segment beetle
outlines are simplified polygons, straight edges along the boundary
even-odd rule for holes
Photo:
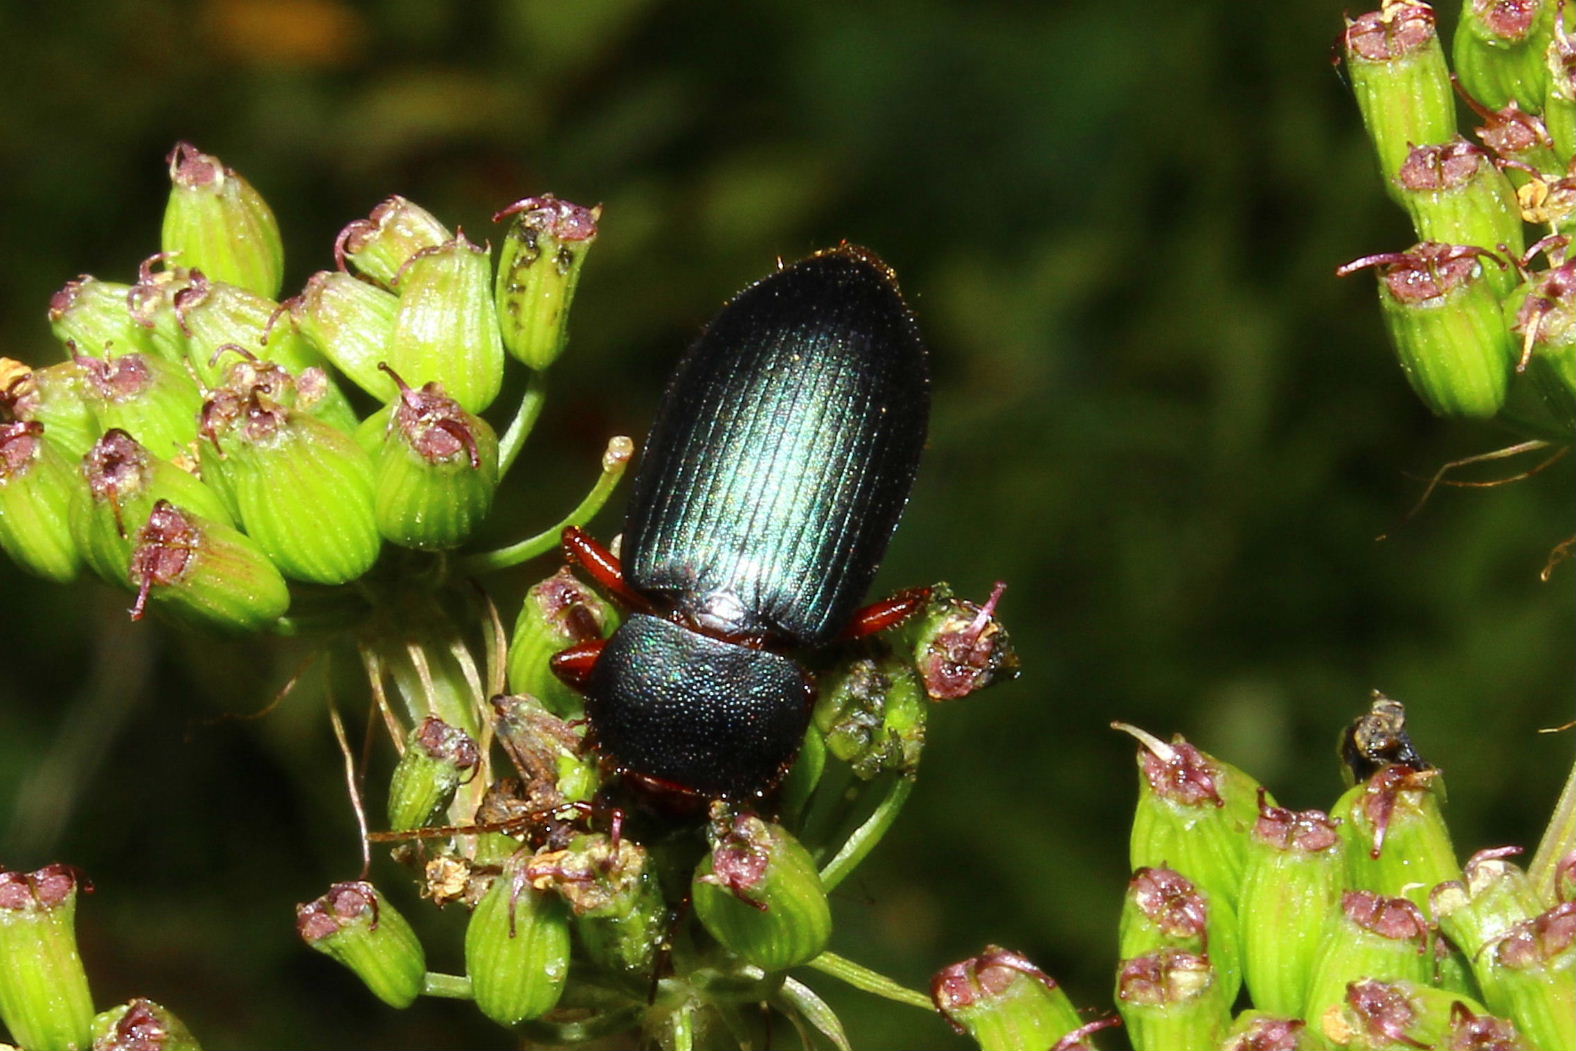
[[[914,589],[860,611],[860,607],[910,495],[929,422],[927,351],[890,268],[869,249],[843,244],[781,269],[745,289],[725,305],[679,362],[660,403],[634,480],[622,539],[622,561],[578,528],[564,530],[565,557],[583,568],[633,612],[608,639],[589,639],[554,656],[553,670],[584,694],[591,739],[610,766],[650,788],[709,798],[757,799],[770,795],[798,754],[815,698],[815,679],[795,657],[896,624],[923,605],[928,589]]]

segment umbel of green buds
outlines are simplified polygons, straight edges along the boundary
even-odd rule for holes
[[[325,584],[342,584],[364,574],[375,561],[381,542],[374,515],[373,464],[352,436],[307,414],[289,409],[255,389],[217,391],[203,408],[202,468],[232,500],[238,521],[282,572],[293,579]]]
[[[1364,124],[1375,147],[1386,186],[1391,188],[1400,166],[1413,146],[1448,142],[1455,134],[1454,99],[1432,7],[1414,0],[1390,0],[1379,10],[1350,19],[1342,36],[1345,59]]]
[[[93,1010],[86,974],[78,953],[73,923],[78,889],[92,890],[77,871],[63,864],[53,864],[30,873],[0,870],[0,1019],[20,1045],[30,1051],[73,1051],[90,1047]]]
[[[92,1025],[94,1051],[201,1051],[200,1045],[179,1018],[161,1004],[142,998],[136,998],[96,1015]]]
[[[1214,1051],[1230,1024],[1230,1008],[1214,970],[1206,956],[1170,948],[1121,962],[1115,993],[1117,1006],[1136,1051]]]
[[[648,975],[668,926],[668,911],[646,849],[626,838],[615,839],[602,833],[577,836],[565,850],[545,850],[532,857],[526,865],[527,877],[538,890],[552,890],[563,898],[573,913],[581,947],[598,966],[627,974]]]
[[[85,399],[102,429],[123,429],[158,457],[172,458],[184,452],[197,436],[197,422],[203,399],[200,390],[182,365],[154,355],[130,353],[109,360],[80,356],[75,359],[82,370]]]
[[[552,713],[573,719],[583,715],[583,699],[550,671],[549,660],[555,654],[576,644],[610,636],[620,622],[614,607],[581,582],[567,568],[528,589],[510,640],[507,664],[508,683],[512,693],[536,696]]]
[[[36,370],[14,359],[0,357],[0,409],[16,421],[42,423],[51,443],[71,460],[82,456],[98,437],[100,427],[84,397],[82,367],[74,360],[68,360]]]
[[[379,203],[367,218],[350,223],[341,232],[335,244],[335,255],[340,271],[344,273],[347,262],[382,287],[391,288],[397,284],[401,269],[417,253],[449,242],[453,235],[429,212],[402,196],[394,195]]]
[[[85,485],[78,486],[71,505],[70,532],[86,563],[107,582],[120,586],[130,586],[129,566],[136,539],[158,500],[167,501],[205,519],[229,525],[233,523],[219,495],[191,474],[168,461],[153,456],[123,430],[110,429],[83,458],[81,472]]]
[[[1314,962],[1324,934],[1337,917],[1344,874],[1342,845],[1335,822],[1319,810],[1298,812],[1264,804],[1251,834],[1238,909],[1245,980],[1256,1006],[1275,1015],[1301,1016]]]
[[[300,331],[319,352],[362,389],[385,404],[398,393],[392,377],[380,368],[387,356],[387,346],[400,300],[393,293],[341,271],[319,271],[309,279],[302,293],[287,303]]]
[[[522,199],[494,215],[494,222],[512,218],[504,242],[496,279],[495,301],[504,345],[512,356],[533,369],[545,369],[557,359],[567,342],[568,315],[586,255],[595,239],[601,207],[587,208],[547,195]]]
[[[73,491],[79,484],[67,459],[46,440],[44,425],[35,421],[19,421],[0,424],[0,547],[27,571],[62,584],[75,578],[81,567],[80,554],[70,535],[69,514]]]
[[[1361,258],[1336,270],[1343,277],[1364,268],[1380,267],[1379,296],[1391,340],[1411,387],[1436,415],[1476,418],[1492,418],[1503,405],[1517,353],[1506,328],[1493,283],[1485,278],[1488,265],[1503,267],[1505,262],[1483,248],[1424,241],[1407,252],[1382,254]]]
[[[395,376],[400,389],[375,461],[374,508],[377,525],[384,538],[400,546],[433,550],[453,548],[465,542],[489,511],[498,481],[498,442],[492,427],[444,394],[442,384],[432,380],[416,391]]]
[[[368,881],[335,883],[325,895],[307,904],[297,905],[297,931],[309,946],[332,957],[353,971],[379,999],[399,1009],[410,1005],[421,992],[426,971],[424,950],[409,924]]]
[[[467,733],[429,715],[412,731],[391,778],[388,805],[390,829],[404,830],[425,826],[450,804],[461,782],[474,775],[480,759],[475,740]]]
[[[386,349],[386,362],[412,385],[441,380],[447,393],[471,413],[482,413],[497,395],[502,380],[504,353],[492,299],[490,266],[487,251],[458,235],[454,239],[416,252],[405,263],[398,276],[399,305]]]
[[[1511,4],[1489,0],[1465,0],[1453,42],[1454,70],[1465,90],[1488,107],[1498,109],[1515,100],[1535,112],[1542,106],[1549,79],[1544,55],[1551,41],[1556,0],[1523,0]]]
[[[524,857],[514,856],[505,862],[503,871],[472,914],[465,935],[465,960],[475,1002],[484,1015],[507,1027],[542,1015],[557,1005],[568,976],[571,939],[569,920],[563,901],[556,895],[533,889],[527,878]]]
[[[64,344],[74,345],[79,352],[94,357],[105,357],[131,352],[155,352],[148,331],[129,314],[127,298],[132,286],[121,283],[103,281],[85,273],[70,281],[51,297],[48,318],[53,334]]]
[[[1116,725],[1139,739],[1143,746],[1137,756],[1140,789],[1130,840],[1130,856],[1133,869],[1164,867],[1183,873],[1214,900],[1235,908],[1246,861],[1247,833],[1257,819],[1261,786],[1246,773],[1196,748],[1178,735],[1169,744],[1131,726]]]
[[[783,828],[750,814],[731,814],[723,803],[714,804],[710,834],[712,849],[697,868],[691,886],[693,906],[704,927],[724,946],[766,971],[781,971],[814,958],[824,949],[832,928],[827,896],[809,852]]]
[[[134,619],[141,617],[150,599],[178,619],[189,620],[226,631],[245,632],[264,630],[285,613],[290,601],[289,591],[278,570],[252,539],[220,521],[204,519],[161,499],[155,504],[136,539],[129,566],[129,578],[139,595],[131,611]]]
[[[994,614],[1006,586],[998,581],[987,601],[982,605],[955,597],[947,583],[938,583],[929,588],[925,608],[909,630],[913,638],[913,665],[919,670],[928,696],[937,701],[962,698],[990,685],[1015,679],[1019,672],[1019,659],[1004,627]]]
[[[868,780],[886,771],[909,775],[916,771],[925,740],[926,713],[924,691],[912,663],[889,654],[881,659],[861,658],[822,680],[813,718],[831,754],[850,764],[856,776]]]
[[[1066,994],[1053,979],[1020,953],[992,945],[979,954],[939,970],[931,982],[931,996],[938,1010],[959,1033],[966,1033],[985,1051],[1015,1051],[1022,1048],[1064,1047],[1064,1038],[1080,1030],[1084,1024]]]
[[[278,295],[283,278],[283,247],[277,222],[265,200],[246,180],[211,155],[203,154],[187,142],[178,143],[167,159],[172,187],[163,220],[162,251],[177,257],[185,268],[200,268],[210,276],[270,298]]]

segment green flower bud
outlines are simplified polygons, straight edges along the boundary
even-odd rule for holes
[[[548,811],[568,803],[590,801],[599,787],[596,759],[583,749],[583,730],[552,713],[537,699],[528,695],[500,695],[492,699],[495,734],[523,779],[530,808],[540,811]]]
[[[134,620],[141,617],[150,598],[172,616],[235,632],[263,631],[286,612],[291,598],[282,576],[252,539],[219,521],[205,520],[162,500],[155,504],[137,538],[130,561],[129,576],[139,595],[131,611]]]
[[[1215,1051],[1231,1023],[1230,1007],[1208,958],[1178,949],[1162,949],[1153,953],[1123,961],[1119,969],[1116,988],[1116,1003],[1135,1051]]]
[[[337,266],[343,273],[347,261],[368,278],[387,288],[398,286],[401,269],[417,252],[448,243],[454,236],[426,210],[403,197],[396,195],[388,198],[375,207],[368,218],[352,222],[341,231],[334,248]]]
[[[378,367],[387,357],[387,346],[399,304],[399,297],[342,271],[319,271],[311,277],[302,293],[288,304],[299,330],[321,354],[368,394],[386,403],[399,393],[392,377]]]
[[[186,267],[176,266],[155,270],[155,264],[168,264],[169,256],[160,252],[140,263],[137,282],[126,294],[127,310],[132,319],[143,331],[143,338],[151,347],[151,352],[174,362],[185,362],[188,357],[188,336],[175,311],[175,297],[192,286],[195,274]]]
[[[1447,143],[1413,148],[1399,169],[1397,182],[1401,198],[1421,241],[1472,245],[1493,249],[1503,246],[1516,258],[1525,250],[1524,226],[1515,190],[1484,149],[1457,137]],[[1507,295],[1519,279],[1513,269],[1488,268],[1485,277],[1501,296]]]
[[[1339,911],[1344,868],[1343,850],[1335,822],[1318,809],[1300,812],[1264,805],[1250,837],[1239,905],[1244,975],[1255,1005],[1275,1015],[1302,1016],[1314,962],[1326,930],[1335,922]]]
[[[1402,764],[1383,768],[1365,783],[1347,790],[1332,811],[1343,823],[1340,831],[1346,843],[1347,876],[1350,886],[1388,895],[1403,895],[1421,907],[1428,905],[1428,894],[1436,884],[1462,878],[1439,805],[1444,786],[1438,770],[1414,770]]]
[[[866,781],[888,771],[911,776],[917,769],[925,738],[926,709],[920,677],[911,664],[890,654],[880,660],[858,659],[822,678],[813,718],[831,754],[851,765],[856,775]]]
[[[143,528],[156,502],[165,500],[202,517],[228,525],[234,524],[220,497],[197,478],[170,462],[153,456],[123,430],[109,429],[82,460],[81,472],[86,484],[77,488],[70,510],[70,532],[86,564],[111,585],[130,586],[129,569],[136,534]]]
[[[1552,418],[1557,422],[1558,432],[1568,438],[1576,432],[1576,261],[1553,268],[1535,279],[1514,315],[1512,331],[1522,336],[1522,351],[1518,369],[1524,369]]]
[[[1424,3],[1388,1],[1383,8],[1348,21],[1342,40],[1346,63],[1363,121],[1375,148],[1386,187],[1394,191],[1394,178],[1413,146],[1447,142],[1455,135],[1454,102],[1442,47],[1438,39],[1433,9]]]
[[[424,949],[407,921],[369,882],[362,881],[335,883],[323,897],[296,907],[298,933],[310,947],[331,957],[353,971],[376,997],[396,1008],[408,1007],[422,991],[426,969]]]
[[[210,441],[202,446],[203,471],[223,478],[222,487],[232,493],[242,526],[287,577],[315,583],[340,584],[365,574],[376,559],[381,542],[374,516],[372,462],[351,436],[307,414],[291,411],[255,390],[243,393],[222,389],[203,408],[203,431]]]
[[[492,300],[490,265],[486,250],[470,243],[461,235],[443,244],[418,251],[404,265],[397,280],[400,299],[385,361],[411,384],[441,381],[446,391],[468,411],[479,414],[494,400],[502,383],[504,353]]]
[[[1420,981],[1359,979],[1352,982],[1339,999],[1313,1020],[1327,1038],[1340,1047],[1362,1051],[1455,1046],[1442,1043],[1449,1035],[1460,1006],[1486,1015],[1481,1005],[1452,993],[1430,987]]]
[[[1343,731],[1338,746],[1344,780],[1349,787],[1368,780],[1386,766],[1402,763],[1414,770],[1434,769],[1420,754],[1406,729],[1405,709],[1403,704],[1374,689],[1369,711],[1360,716]]]
[[[1019,673],[1019,659],[1004,627],[994,614],[1006,584],[998,582],[984,606],[956,598],[944,582],[930,587],[926,606],[912,628],[914,661],[930,697],[937,701],[964,697],[997,682],[1012,681]]]
[[[1516,354],[1505,325],[1493,283],[1486,279],[1486,259],[1503,268],[1503,261],[1480,247],[1425,242],[1404,253],[1389,253],[1362,258],[1337,269],[1342,277],[1363,268],[1381,266],[1378,294],[1397,357],[1413,389],[1435,415],[1486,418],[1496,414],[1504,402]]]
[[[498,481],[498,441],[492,427],[443,393],[443,384],[433,381],[414,391],[396,377],[401,389],[375,462],[374,505],[377,526],[384,537],[399,546],[433,550],[454,548],[464,543],[489,512]]]
[[[472,914],[465,935],[465,960],[476,1005],[486,1016],[507,1027],[542,1015],[557,1005],[567,979],[570,961],[570,920],[560,897],[534,890],[528,883],[523,860],[517,856],[505,864],[504,870]]]
[[[33,420],[0,424],[0,547],[25,570],[60,584],[74,579],[81,567],[81,556],[71,536],[69,524],[70,505],[77,482],[70,462],[45,439],[45,426]]]
[[[1441,929],[1473,965],[1475,975],[1487,1001],[1498,1010],[1505,1002],[1494,987],[1499,972],[1493,965],[1493,946],[1514,927],[1538,914],[1542,908],[1535,890],[1523,870],[1503,859],[1521,852],[1520,847],[1501,847],[1476,853],[1467,861],[1462,879],[1443,882],[1432,888],[1429,899],[1430,908]]]
[[[130,434],[153,454],[167,459],[181,455],[196,438],[198,418],[203,400],[199,389],[181,365],[157,356],[133,353],[110,359],[77,357],[77,364],[82,368],[85,399],[103,429],[118,428]]]
[[[162,251],[178,257],[184,267],[199,268],[214,278],[268,297],[276,296],[281,288],[284,264],[282,240],[275,216],[260,194],[246,180],[212,156],[201,153],[189,143],[180,142],[167,158],[172,188],[163,218]]]
[[[1527,111],[1514,100],[1499,109],[1487,108],[1467,94],[1464,101],[1484,123],[1474,130],[1481,142],[1505,162],[1515,162],[1505,171],[1513,185],[1522,188],[1535,178],[1534,173],[1557,173],[1563,170],[1555,150],[1554,142],[1543,119]]]
[[[513,217],[504,241],[496,279],[495,299],[502,339],[509,354],[533,369],[545,369],[557,359],[567,342],[567,318],[584,260],[596,236],[601,207],[585,208],[549,195],[519,200],[493,216],[495,222]]]
[[[223,381],[220,389],[257,393],[285,408],[308,414],[348,434],[355,435],[360,425],[350,405],[329,378],[326,370],[318,366],[309,366],[295,373],[276,363],[259,358],[237,344],[227,344],[217,349],[215,360],[221,362]]]
[[[1540,109],[1549,82],[1544,54],[1552,38],[1554,0],[1520,0],[1511,4],[1493,0],[1466,0],[1453,42],[1452,55],[1455,71],[1464,89],[1487,106],[1497,110],[1515,99],[1532,112]]]
[[[1225,902],[1213,901],[1181,874],[1166,868],[1143,868],[1134,873],[1125,896],[1120,924],[1119,955],[1124,959],[1139,957],[1165,947],[1183,949],[1206,957],[1214,967],[1226,1002],[1234,1002],[1242,980],[1237,919]]]
[[[1497,1013],[1511,1016],[1533,1045],[1544,1048],[1576,1048],[1576,902],[1565,902],[1515,926],[1491,948],[1494,980],[1484,986],[1486,994],[1493,990],[1490,1004]]]
[[[1320,1036],[1308,1027],[1306,1022],[1300,1018],[1281,1017],[1258,1010],[1246,1010],[1238,1016],[1226,1034],[1221,1045],[1221,1051],[1322,1051],[1328,1046]]]
[[[597,833],[576,837],[566,850],[543,851],[530,859],[526,866],[527,877],[535,889],[555,892],[566,901],[574,915],[580,944],[598,967],[633,975],[649,975],[668,927],[668,911],[645,848],[633,842]]]
[[[1543,56],[1547,78],[1547,88],[1543,101],[1543,118],[1553,140],[1556,155],[1567,170],[1576,149],[1576,38],[1566,28],[1562,19],[1551,19],[1552,35]]]
[[[697,868],[691,886],[693,907],[702,924],[721,944],[767,972],[785,970],[814,958],[824,949],[831,932],[831,916],[825,892],[810,853],[784,829],[750,814],[731,814],[724,804],[714,803],[709,837],[713,848]]]
[[[1235,908],[1246,861],[1247,833],[1257,819],[1261,786],[1244,772],[1199,750],[1177,734],[1169,745],[1133,727],[1115,724],[1142,742],[1138,758],[1140,789],[1130,841],[1130,858],[1133,869],[1166,866],[1184,874],[1213,899]]]
[[[312,413],[345,431],[354,430],[358,419],[348,401],[322,368],[324,360],[299,332],[289,311],[273,301],[234,285],[208,280],[201,272],[193,271],[190,286],[174,295],[174,310],[187,339],[187,349],[191,363],[204,384],[210,387],[236,385],[228,374],[238,363],[236,357],[258,366],[271,363],[303,383],[311,375]]]
[[[77,458],[92,446],[98,432],[98,424],[84,396],[83,385],[84,371],[76,360],[68,360],[39,370],[14,359],[0,357],[0,412],[19,422],[35,422],[43,426],[50,436],[50,443],[69,458]]]
[[[1348,891],[1342,894],[1340,914],[1328,928],[1312,969],[1304,1017],[1319,1022],[1333,1008],[1338,1009],[1345,1001],[1348,984],[1364,980],[1428,982],[1434,970],[1429,926],[1420,909],[1406,898],[1389,898],[1367,891]]]
[[[100,433],[100,428],[85,397],[82,367],[74,360],[67,360],[38,370],[13,359],[0,358],[0,409],[19,421],[35,421],[44,425],[50,442],[69,459],[78,459],[90,448]]]
[[[1455,1000],[1450,1007],[1450,1028],[1442,1046],[1454,1051],[1535,1051],[1534,1045],[1523,1036],[1513,1021],[1484,1013],[1476,1013],[1463,1001]]]
[[[388,809],[390,828],[399,831],[421,827],[430,823],[453,799],[459,785],[475,775],[480,759],[475,740],[465,731],[450,726],[438,718],[429,716],[410,733],[404,752],[396,766],[390,782]]]
[[[93,1011],[86,973],[79,957],[74,927],[75,908],[79,889],[90,893],[93,887],[73,867],[53,863],[29,874],[0,869],[0,1018],[17,1042],[29,1051],[76,1051],[90,1046]]]
[[[940,969],[931,982],[931,996],[941,1014],[960,1034],[967,1033],[984,1051],[1015,1051],[1025,1048],[1069,1048],[1065,1038],[1084,1029],[1080,1015],[1056,981],[1019,953],[991,944],[981,954]]]
[[[142,998],[136,998],[101,1013],[92,1020],[93,1051],[201,1051],[201,1046],[177,1016],[158,1003]]]
[[[102,281],[85,273],[70,281],[51,297],[48,318],[52,331],[61,342],[88,356],[105,357],[130,352],[156,353],[149,331],[133,318],[129,311],[127,298],[132,286],[120,283]]]
[[[565,569],[529,588],[514,627],[508,651],[507,672],[511,692],[530,695],[540,699],[552,712],[570,719],[583,716],[583,698],[554,675],[548,663],[553,655],[575,644],[610,636],[621,621],[615,608]]]

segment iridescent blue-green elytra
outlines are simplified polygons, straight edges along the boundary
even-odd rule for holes
[[[775,651],[823,646],[839,635],[866,594],[910,493],[927,430],[929,398],[926,350],[889,267],[867,249],[843,245],[779,270],[741,292],[722,309],[678,365],[662,400],[633,485],[622,550],[625,579],[680,631],[658,629],[637,617],[609,642],[587,687],[587,712],[598,747],[621,769],[698,794],[739,798],[768,791],[794,760],[814,698],[805,673]]]

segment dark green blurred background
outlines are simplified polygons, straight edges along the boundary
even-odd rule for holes
[[[1494,490],[1448,490],[1401,528],[1423,478],[1442,462],[1506,443],[1499,432],[1434,422],[1410,394],[1384,342],[1370,279],[1335,280],[1336,263],[1411,240],[1381,192],[1349,94],[1327,61],[1344,3],[937,3],[674,2],[229,0],[168,4],[99,0],[0,16],[0,353],[41,363],[58,357],[43,320],[49,294],[78,271],[124,281],[157,245],[168,149],[183,137],[236,166],[269,197],[285,229],[291,289],[325,265],[338,228],[396,191],[484,238],[496,207],[543,190],[607,208],[545,418],[511,481],[510,532],[536,532],[577,498],[608,434],[641,434],[674,356],[726,296],[773,265],[845,238],[875,247],[897,269],[934,349],[935,413],[931,448],[880,587],[945,579],[980,597],[998,577],[1026,670],[1018,683],[936,712],[921,781],[903,821],[838,900],[836,949],[917,986],[943,964],[996,941],[1028,952],[1085,1004],[1107,1006],[1134,778],[1131,742],[1106,728],[1115,717],[1189,737],[1260,776],[1291,806],[1329,806],[1339,790],[1332,740],[1376,686],[1407,702],[1421,747],[1447,771],[1458,849],[1534,840],[1572,754],[1571,737],[1535,733],[1572,715],[1572,569],[1538,582],[1548,549],[1572,530],[1569,462],[1525,483]],[[79,915],[100,1006],[139,993],[173,1005],[209,1047],[500,1046],[506,1036],[463,1005],[434,1001],[394,1013],[295,940],[290,907],[358,869],[356,841],[320,696],[298,696],[262,722],[204,725],[216,713],[259,709],[300,652],[211,643],[125,622],[125,598],[93,585],[44,587],[0,563],[0,863],[25,868],[58,858],[82,865],[101,886]],[[814,978],[865,1049],[957,1044],[936,1021]],[[499,586],[507,596],[553,567],[542,562]]]

